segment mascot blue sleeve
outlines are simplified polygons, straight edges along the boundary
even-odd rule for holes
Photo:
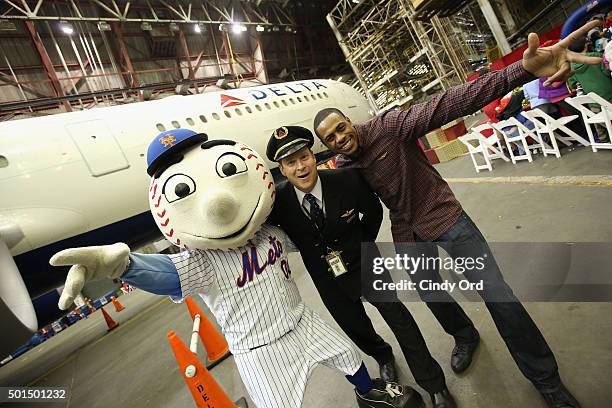
[[[147,254],[129,253],[130,263],[128,269],[121,277],[124,282],[151,293],[170,296],[174,298],[182,298],[182,293],[178,273],[174,264],[170,258],[166,255],[160,254]]]

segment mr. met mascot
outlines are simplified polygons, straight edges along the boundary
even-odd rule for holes
[[[292,276],[286,253],[295,249],[282,229],[265,224],[275,199],[275,186],[271,173],[259,155],[248,146],[232,140],[208,140],[207,135],[184,129],[175,129],[158,134],[149,147],[147,157],[148,173],[151,177],[149,192],[150,209],[159,228],[166,238],[184,250],[176,255],[149,255],[132,253],[126,244],[66,249],[54,255],[50,261],[52,265],[72,265],[59,304],[62,309],[67,309],[88,280],[104,278],[116,278],[147,291],[171,296],[176,302],[191,294],[199,294],[209,307],[222,329],[247,390],[257,407],[282,408],[301,408],[307,379],[316,365],[320,363],[340,370],[354,386],[359,407],[392,407],[415,408],[424,406],[420,395],[410,387],[371,378],[355,347],[304,304]]]

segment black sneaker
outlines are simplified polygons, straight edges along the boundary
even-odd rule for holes
[[[451,366],[452,370],[456,373],[460,373],[466,370],[470,365],[473,359],[473,355],[479,344],[480,340],[478,332],[476,332],[476,340],[469,342],[457,342],[452,352],[451,357]]]
[[[425,408],[425,405],[420,394],[412,387],[391,382],[386,382],[381,379],[374,379],[374,388],[365,394],[360,394],[356,389],[355,392],[359,408]]]
[[[549,408],[581,408],[581,406],[578,402],[573,396],[565,387],[562,382],[558,389],[554,391],[540,391]]]

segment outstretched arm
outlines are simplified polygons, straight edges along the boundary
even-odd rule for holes
[[[524,84],[538,77],[549,76],[547,83],[568,79],[572,74],[570,63],[575,62],[590,64],[597,64],[601,62],[600,58],[586,56],[567,50],[573,40],[585,34],[599,23],[595,21],[585,25],[554,45],[549,47],[538,48],[539,40],[537,34],[531,33],[528,38],[528,48],[524,53],[523,59],[501,70],[485,74],[471,82],[452,87],[446,91],[436,95],[426,102],[415,105],[405,111],[392,111],[384,113],[380,116],[384,127],[393,135],[404,141],[419,137],[453,120],[473,113],[485,106],[492,101],[506,94],[515,88]]]
[[[71,266],[58,305],[63,310],[67,309],[73,302],[75,297],[81,292],[86,282],[106,278],[114,279],[120,278],[133,285],[149,292],[177,297],[181,297],[182,293],[177,270],[169,256],[163,255],[155,255],[133,254],[127,245],[122,243],[110,245],[65,249],[51,257],[50,264],[56,266]]]

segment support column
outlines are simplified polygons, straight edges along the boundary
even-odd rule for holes
[[[489,0],[477,0],[483,14],[491,30],[499,48],[502,54],[505,55],[511,52],[512,50],[506,37],[503,31],[492,7]]]
[[[263,46],[261,41],[261,37],[258,32],[255,36],[256,45],[253,51],[254,70],[256,78],[263,84],[269,84],[269,79],[266,66],[265,61]]]
[[[41,59],[51,83],[57,97],[61,97],[65,96],[64,92],[50,59],[48,54],[36,29],[35,30],[34,22],[30,20],[25,20],[24,22]],[[63,101],[62,104],[67,112],[73,111],[68,101]]]
[[[184,34],[182,28],[179,31],[179,39],[182,51],[187,62],[189,75],[189,79],[195,80],[195,76],[194,71],[191,64],[191,59],[189,51]],[[196,93],[199,93],[197,83],[194,82],[194,86]]]
[[[326,17],[326,18],[348,63],[349,63],[359,82],[367,98],[371,108],[377,114],[379,109],[368,88],[367,84],[363,78],[360,71],[358,69],[349,58],[350,53],[348,49],[344,43],[341,33],[339,32],[335,23],[329,14]]]
[[[111,27],[117,38],[119,44],[121,55],[125,63],[127,68],[130,75],[129,86],[135,88],[139,86],[137,81],[136,74],[134,69],[130,58],[123,38],[121,29],[119,25],[115,22],[111,22]],[[140,101],[145,101],[141,91],[137,91],[138,95]]]
[[[508,0],[497,0],[496,3],[503,19],[507,27],[511,34],[515,32],[517,27],[516,28],[516,23],[513,18],[511,13],[506,2]]]

